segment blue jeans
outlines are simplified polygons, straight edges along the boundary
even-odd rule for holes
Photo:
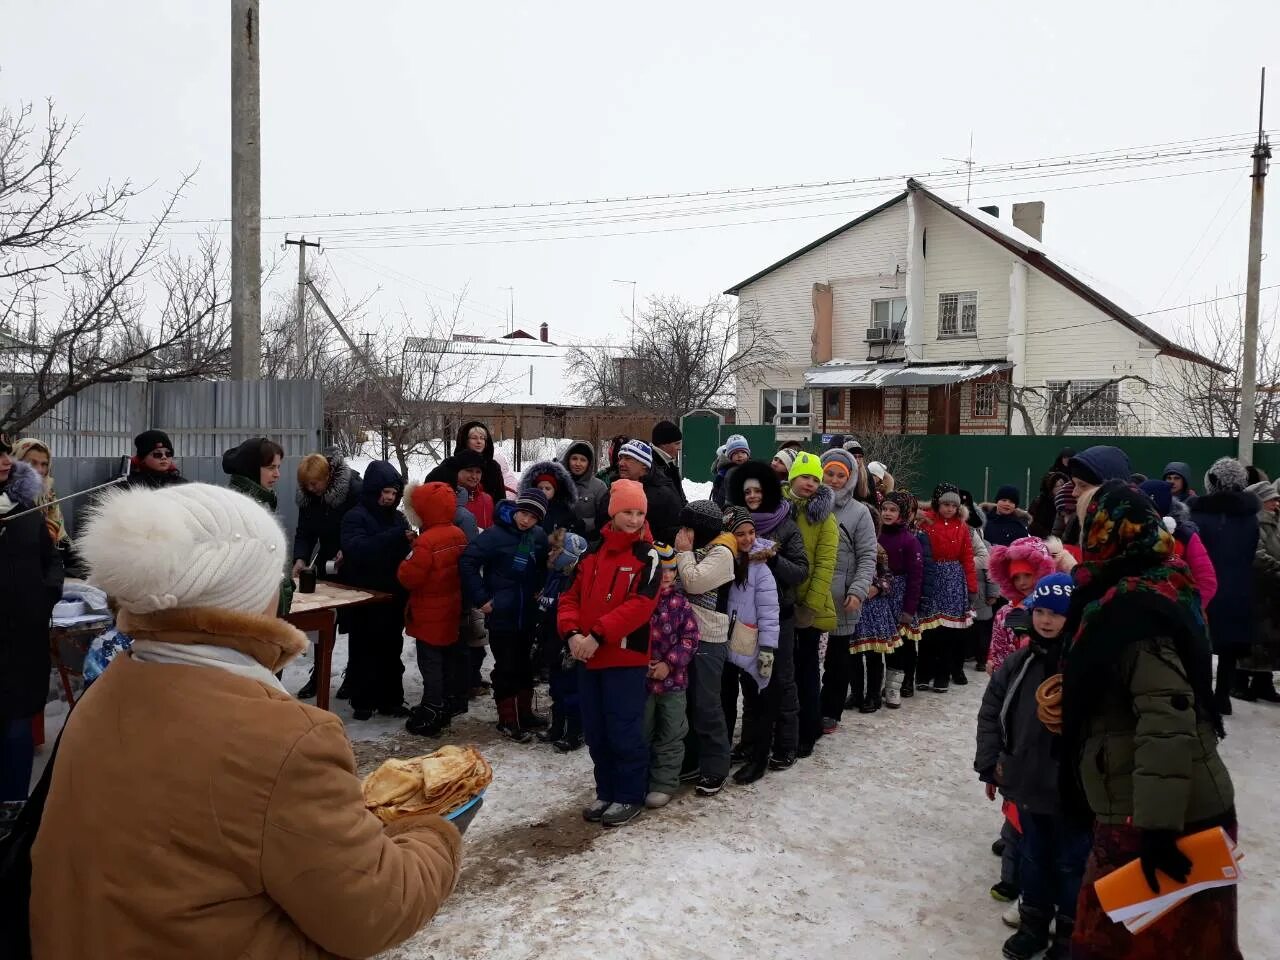
[[[1055,914],[1074,920],[1077,901],[1092,840],[1091,832],[1071,827],[1062,816],[1030,813],[1020,809],[1020,818],[1022,829],[1020,880],[1022,903],[1051,915]]]
[[[0,721],[0,801],[24,801],[28,798],[34,760],[34,740],[32,728],[32,717]]]
[[[647,696],[645,667],[622,667],[594,670],[580,664],[578,689],[584,737],[593,762],[598,800],[610,803],[643,804],[648,784],[649,748],[644,736],[644,719]]]

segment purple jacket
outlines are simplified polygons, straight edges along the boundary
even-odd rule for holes
[[[921,544],[916,535],[904,524],[884,525],[878,541],[888,555],[889,565],[893,575],[906,577],[903,612],[913,616],[917,613],[920,600],[924,575],[924,562]]]
[[[780,611],[777,586],[767,562],[773,551],[774,543],[758,538],[747,565],[747,576],[741,587],[735,582],[731,585],[728,601],[728,611],[732,622],[746,624],[758,628],[757,650],[748,655],[734,654],[731,634],[728,661],[748,673],[755,681],[759,690],[765,689],[769,681],[759,676],[757,657],[759,648],[776,649],[779,641]]]
[[[648,679],[647,684],[648,693],[656,695],[687,690],[688,684],[688,668],[696,652],[699,641],[699,628],[691,605],[684,594],[673,586],[663,589],[650,622],[650,642],[649,653],[651,662],[666,662],[670,671],[665,680]]]

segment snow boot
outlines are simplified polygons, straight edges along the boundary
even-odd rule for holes
[[[544,743],[554,743],[564,738],[565,734],[566,719],[563,710],[553,704],[552,710],[551,721],[547,728],[538,732],[536,736],[538,740]]]
[[[641,804],[631,804],[613,803],[602,814],[600,822],[605,828],[611,828],[623,825],[638,816],[645,807]]]
[[[659,809],[666,806],[670,802],[672,798],[670,794],[660,791],[651,791],[646,795],[645,806],[649,809]]]
[[[523,729],[520,723],[516,697],[509,697],[497,701],[498,719],[497,730],[516,743],[529,743],[532,739],[532,734],[527,730]]]
[[[1280,694],[1275,687],[1273,674],[1269,672],[1252,673],[1252,681],[1251,690],[1254,695],[1255,700],[1270,703],[1280,703]]]
[[[464,697],[460,698],[447,696],[444,705],[445,711],[450,718],[462,715],[469,712],[469,701]]]
[[[768,763],[769,769],[775,771],[783,771],[791,768],[796,764],[797,757],[795,752],[785,751],[783,752],[775,752],[771,757]]]
[[[730,762],[731,766],[736,766],[744,763],[750,758],[750,750],[749,745],[743,742],[740,742],[732,748],[730,756]]]
[[[432,737],[438,736],[449,723],[450,719],[442,704],[429,704],[425,703],[411,709],[405,727],[408,732],[419,736]]]
[[[750,760],[738,769],[733,775],[734,782],[741,785],[753,783],[763,778],[768,768],[768,760],[764,757],[758,757]]]
[[[410,716],[410,708],[406,702],[402,701],[398,702],[389,702],[378,707],[377,711],[379,715],[398,718],[404,718]]]
[[[1015,901],[1001,916],[1001,920],[1004,925],[1016,930],[1019,928],[1021,922],[1020,909],[1020,904]]]
[[[944,674],[943,676],[935,680],[930,688],[933,692],[940,693],[944,693],[948,691],[950,683],[950,679]]]
[[[877,712],[881,709],[882,701],[879,696],[868,696],[864,701],[863,705],[859,708],[859,712],[863,714],[869,714]]]
[[[825,717],[822,720],[822,727],[823,735],[827,736],[835,734],[839,727],[839,723],[835,718]]]
[[[698,781],[695,788],[696,795],[704,797],[709,797],[714,796],[721,792],[727,778],[721,777],[711,777],[703,776]]]
[[[574,752],[579,749],[584,745],[584,737],[580,734],[566,734],[553,742],[553,746],[558,752],[563,753]]]
[[[1050,946],[1050,913],[1024,905],[1020,908],[1020,924],[1017,932],[1005,941],[1002,950],[1003,957],[1007,960],[1031,960]]]
[[[533,692],[530,688],[519,692],[517,696],[517,707],[520,726],[527,730],[545,730],[549,725],[549,720],[533,711]]]
[[[951,684],[959,686],[967,685],[969,681],[964,673],[963,666],[954,671],[951,677]]]
[[[313,667],[310,674],[309,678],[302,688],[297,691],[296,698],[301,700],[310,699],[316,696],[317,690],[317,680],[315,667]]]
[[[1055,920],[1052,943],[1045,955],[1045,960],[1070,960],[1071,950],[1071,942],[1074,926],[1074,920],[1060,915]]]
[[[992,886],[989,891],[992,898],[1000,902],[1005,902],[1009,903],[1017,901],[1020,893],[1019,888],[1015,885],[1009,882],[1001,881]]]
[[[901,705],[902,690],[904,674],[901,670],[890,669],[886,671],[884,699],[884,705],[890,709],[898,709]]]

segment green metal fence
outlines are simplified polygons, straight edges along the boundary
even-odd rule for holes
[[[721,424],[717,416],[695,414],[682,418],[681,429],[684,436],[682,450],[682,476],[696,482],[708,482],[712,480],[712,468],[716,450],[731,434],[742,434],[751,446],[753,458],[769,460],[777,450],[776,432],[774,426],[752,426],[729,424]]]

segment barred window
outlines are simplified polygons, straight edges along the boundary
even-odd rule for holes
[[[995,382],[981,382],[973,384],[972,391],[972,417],[977,418],[997,418],[999,410],[999,384]]]
[[[1045,381],[1049,394],[1049,421],[1056,428],[1066,424],[1069,429],[1115,430],[1119,427],[1120,413],[1119,382],[1104,380],[1078,380],[1074,381]]]
[[[939,317],[938,326],[940,338],[976,336],[977,326],[977,291],[966,291],[939,294]]]

